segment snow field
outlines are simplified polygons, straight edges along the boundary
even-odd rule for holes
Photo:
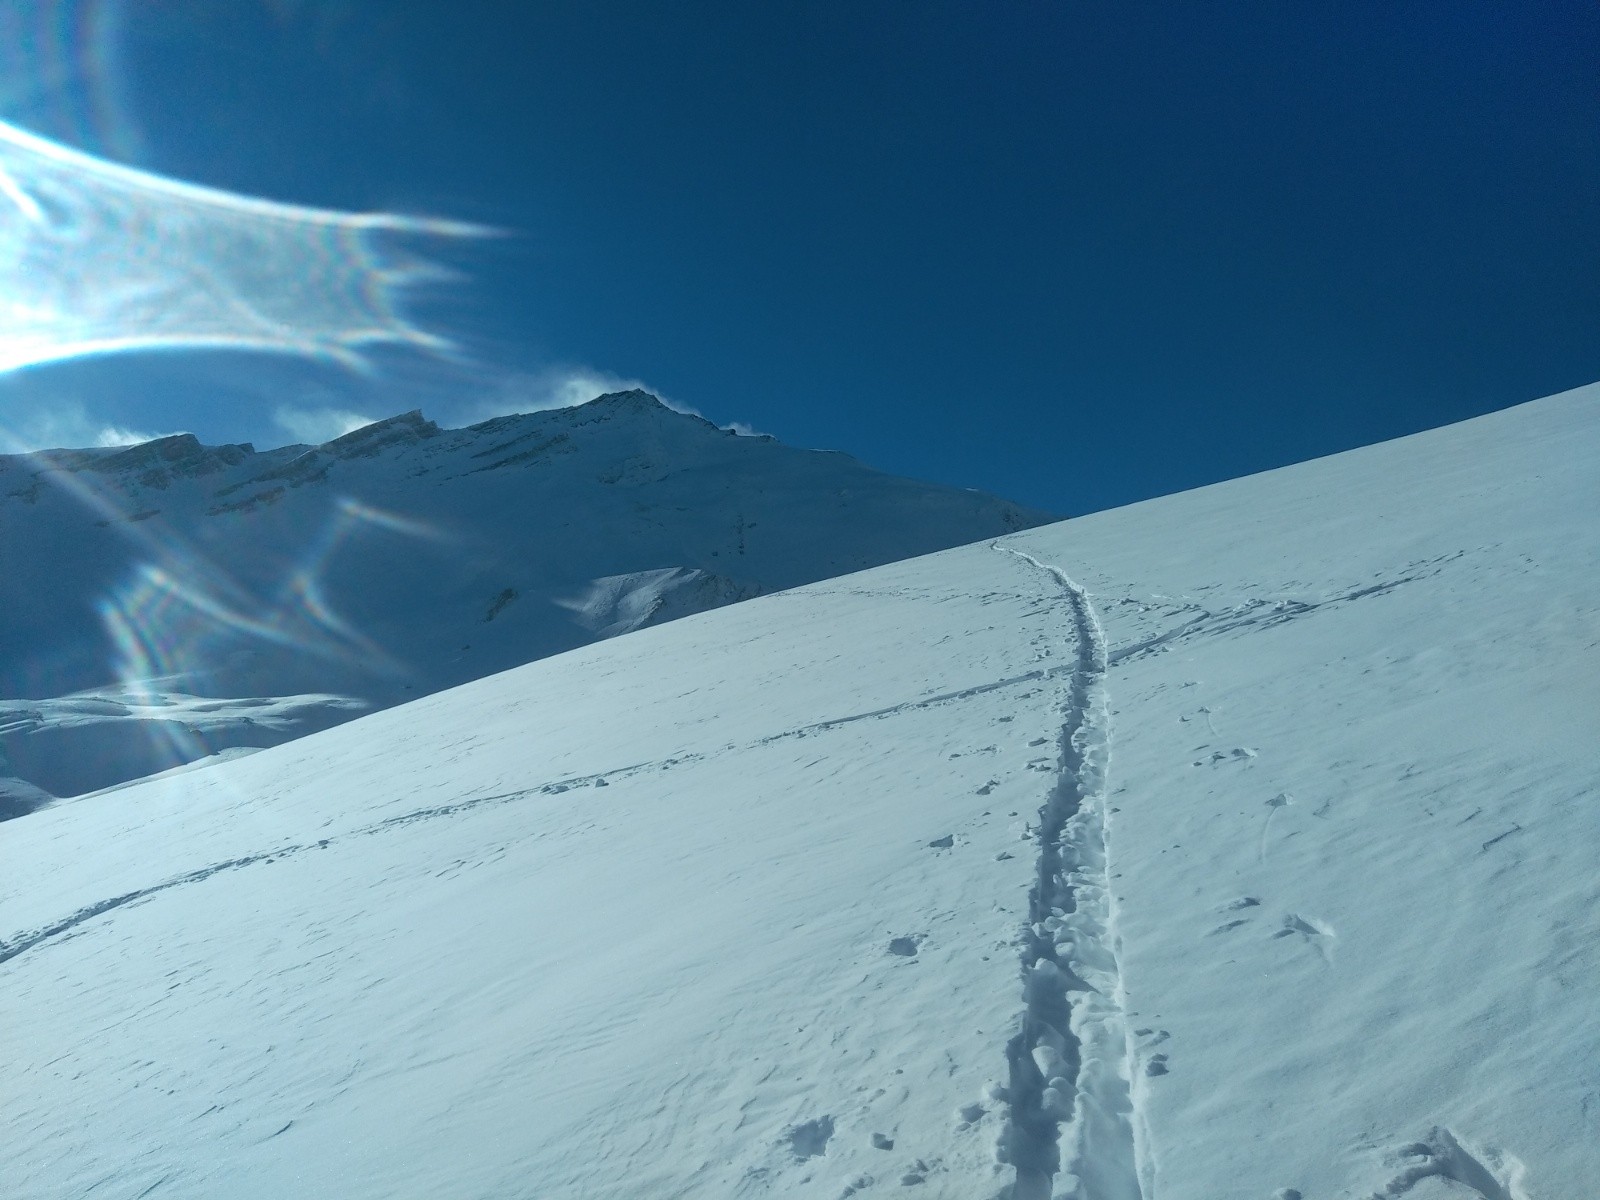
[[[1600,389],[1589,388],[1425,435],[1006,539],[1008,544],[1071,569],[1092,595],[1110,642],[1108,688],[1116,732],[1109,803],[1111,870],[1124,995],[1135,1048],[1135,1111],[1148,1129],[1145,1198],[1289,1196],[1342,1198],[1447,1196],[1542,1200],[1589,1194],[1600,1175],[1600,968],[1594,940],[1600,817],[1600,613],[1592,587],[1599,574]]]
[[[381,1196],[428,1190],[488,1195],[836,1195],[892,1184],[950,1198],[1006,1185],[994,1155],[1002,1114],[984,1087],[1002,1077],[1020,998],[1016,945],[1034,848],[1022,835],[1055,781],[1060,694],[1070,678],[1059,608],[1026,569],[996,559],[979,591],[926,576],[926,567],[730,609],[717,625],[696,618],[628,639],[652,669],[598,646],[244,759],[40,812],[14,830],[44,847],[95,829],[101,870],[69,875],[40,866],[6,881],[7,971],[27,1022],[0,1035],[27,1084],[9,1115],[29,1196],[71,1196],[88,1185],[193,1196],[292,1189],[306,1195]],[[928,631],[951,606],[984,620],[968,637]],[[59,1129],[52,1115],[70,1109],[83,1120]]]
[[[51,807],[4,824],[0,960],[14,1017],[0,1024],[14,1086],[0,1095],[0,1123],[21,1197],[373,1196],[925,1197],[1010,1200],[1570,1200],[1600,1177],[1600,955],[1594,938],[1600,817],[1599,387],[1410,439],[844,577],[586,647],[231,762]]]

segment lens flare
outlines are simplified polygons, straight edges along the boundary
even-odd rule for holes
[[[449,343],[409,322],[397,305],[406,288],[443,273],[399,249],[399,241],[486,236],[489,230],[463,223],[379,214],[352,214],[274,203],[164,178],[86,155],[0,121],[0,372],[64,358],[129,349],[233,347],[330,359],[360,368],[362,347],[388,343],[442,352]]]
[[[362,673],[394,679],[405,676],[406,666],[340,616],[325,595],[322,579],[336,554],[364,526],[431,540],[443,537],[427,524],[344,498],[271,600],[261,600],[193,554],[167,541],[158,548],[166,565],[145,560],[98,604],[99,615],[115,650],[114,675],[130,694],[171,688],[202,689],[217,666],[238,648],[264,643],[298,655],[308,655],[359,669]]]
[[[96,605],[112,649],[111,671],[118,687],[102,693],[127,706],[150,711],[140,725],[151,740],[152,760],[169,766],[187,763],[214,753],[218,748],[201,723],[186,718],[186,713],[218,707],[197,702],[195,696],[215,695],[219,683],[231,702],[270,704],[267,698],[252,700],[231,695],[238,680],[221,679],[236,654],[267,646],[279,654],[314,657],[369,675],[398,680],[406,675],[406,666],[342,617],[326,597],[322,580],[339,551],[366,529],[437,541],[445,536],[431,525],[346,498],[337,502],[328,520],[270,599],[261,599],[169,536],[151,532],[140,535],[165,564],[143,560]]]
[[[0,7],[0,110],[23,124],[55,133],[74,145],[108,152],[128,162],[138,159],[139,138],[131,120],[125,92],[120,50],[128,16],[126,6],[111,0],[10,0]]]
[[[229,348],[310,357],[366,372],[368,350],[388,346],[445,354],[452,344],[406,314],[420,284],[454,277],[426,259],[448,243],[497,235],[499,231],[459,222],[381,213],[348,213],[268,201],[161,176],[123,164],[142,158],[118,53],[123,34],[143,13],[116,0],[0,0],[0,376],[39,364],[119,351]],[[170,741],[170,762],[187,762],[210,752],[201,725],[178,716],[227,683],[230,662],[260,650],[280,665],[304,655],[339,664],[334,676],[403,678],[407,667],[337,610],[326,581],[336,557],[362,531],[436,541],[443,535],[423,523],[347,498],[266,579],[234,577],[151,512],[134,512],[127,496],[70,455],[41,458],[39,479],[68,492],[135,543],[134,566],[95,606],[111,647],[110,675],[119,681],[118,703],[164,714],[147,722],[151,738]],[[0,426],[0,450],[24,447]]]

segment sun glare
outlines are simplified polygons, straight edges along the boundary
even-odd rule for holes
[[[169,179],[92,157],[0,121],[0,373],[39,363],[119,350],[231,347],[323,358],[361,367],[361,348],[385,344],[443,351],[448,344],[408,320],[398,305],[407,288],[440,273],[405,250],[402,244],[488,235],[485,228],[457,222],[381,214],[352,214],[270,202]]]
[[[237,649],[265,645],[354,667],[373,675],[395,678],[404,676],[406,667],[339,615],[325,596],[322,582],[336,554],[364,529],[382,530],[424,540],[439,540],[441,535],[428,525],[349,500],[341,500],[270,600],[218,573],[213,566],[173,539],[154,534],[146,548],[154,551],[99,603],[99,614],[115,652],[112,674],[129,693],[169,689],[205,691],[208,667]]]
[[[32,366],[121,351],[235,349],[312,358],[366,371],[370,352],[388,346],[445,354],[452,344],[411,316],[420,284],[452,277],[429,259],[453,243],[497,233],[468,223],[384,213],[343,212],[265,200],[162,176],[87,151],[137,162],[139,137],[127,106],[119,46],[132,9],[113,0],[20,0],[0,7],[0,377]],[[105,676],[126,704],[157,708],[212,693],[219,664],[269,648],[274,656],[316,658],[359,674],[402,679],[408,668],[336,609],[326,580],[333,563],[364,535],[443,540],[433,528],[345,497],[323,519],[277,550],[281,562],[251,582],[234,576],[155,513],[133,512],[129,493],[80,455],[42,454],[35,476],[64,491],[134,543],[128,572],[96,600],[97,614],[111,648]],[[81,411],[59,403],[40,420],[48,440],[0,425],[0,452],[142,440],[107,427],[96,433]],[[173,762],[187,761],[207,752],[175,719],[150,722],[151,737],[175,738]]]

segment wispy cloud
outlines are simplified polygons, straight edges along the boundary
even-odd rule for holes
[[[652,393],[667,409],[708,420],[699,409],[663,394],[659,389],[640,379],[582,365],[557,364],[539,370],[508,372],[484,388],[484,394],[471,403],[450,408],[446,415],[451,423],[472,424],[507,414],[544,411],[582,405],[604,394],[637,389]],[[746,422],[737,420],[719,427],[745,437],[768,437],[772,436]]]
[[[273,422],[297,442],[309,444],[321,444],[373,423],[377,418],[336,407],[307,407],[281,405],[273,412]]]
[[[17,421],[0,427],[0,451],[14,453],[51,449],[122,446],[142,443],[168,434],[135,430],[94,418],[80,400],[57,399],[46,409],[35,410]]]
[[[638,389],[650,392],[669,408],[696,416],[702,415],[691,407],[675,402],[641,380],[581,365],[556,365],[541,370],[518,372],[505,375],[494,385],[490,392],[468,408],[463,415],[470,424],[502,415],[550,410],[576,406],[608,393]]]
[[[93,444],[98,447],[111,447],[141,444],[166,435],[137,431],[118,426],[103,426],[95,432]]]

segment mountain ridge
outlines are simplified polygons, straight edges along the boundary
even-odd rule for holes
[[[1051,515],[971,491],[876,473],[845,454],[794,449],[768,437],[739,435],[636,390],[606,394],[578,407],[496,417],[461,429],[444,429],[412,409],[315,446],[206,445],[187,432],[132,446],[0,456],[0,529],[10,568],[0,582],[8,636],[0,645],[0,771],[64,795],[106,786],[230,747],[266,745],[349,717],[351,701],[373,709],[679,615],[1050,521]],[[19,714],[82,693],[106,703],[104,720],[58,725]],[[276,724],[259,719],[264,700],[275,701]]]

